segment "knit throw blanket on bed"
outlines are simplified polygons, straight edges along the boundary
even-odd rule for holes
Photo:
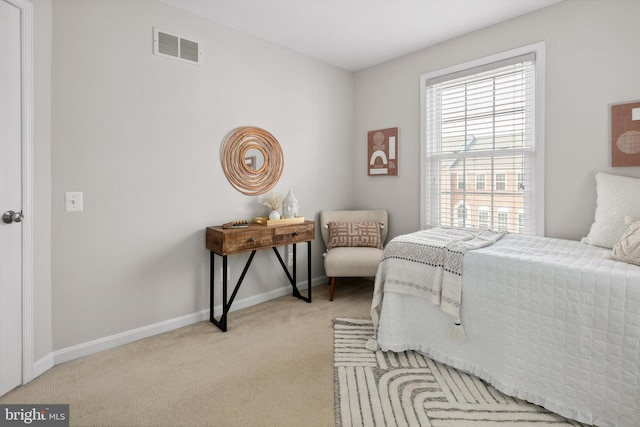
[[[439,305],[441,310],[455,318],[454,326],[451,332],[453,338],[460,341],[465,339],[459,316],[462,293],[462,264],[464,255],[467,251],[488,246],[502,238],[505,233],[487,230],[477,231],[437,228],[433,228],[395,237],[385,246],[380,264],[377,272],[371,312],[376,332],[382,300],[384,291],[411,295],[425,299],[435,305]],[[373,342],[367,344],[367,348],[374,350],[377,345]]]

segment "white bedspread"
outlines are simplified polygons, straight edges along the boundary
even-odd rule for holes
[[[464,343],[454,342],[448,334],[452,318],[424,299],[396,293],[384,293],[376,340],[381,349],[394,351],[419,350],[439,361],[477,375],[505,393],[530,401],[569,418],[604,427],[612,426],[629,427],[640,425],[640,267],[608,260],[606,250],[574,241],[515,235],[507,235],[489,247],[466,252],[463,263],[463,289],[460,315],[468,338]]]
[[[464,333],[459,317],[462,292],[462,272],[463,258],[466,252],[491,245],[504,236],[503,232],[452,229],[437,227],[405,235],[397,236],[386,245],[375,278],[376,283],[372,306],[372,316],[375,327],[378,320],[378,315],[384,292],[392,292],[420,297],[435,305],[439,305],[444,312],[450,314],[455,320],[456,327],[452,329],[452,337],[460,341],[464,341]],[[372,342],[367,348],[375,349],[376,345]]]

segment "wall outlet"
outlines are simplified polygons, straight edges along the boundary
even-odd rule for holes
[[[83,212],[83,192],[65,192],[65,212]]]

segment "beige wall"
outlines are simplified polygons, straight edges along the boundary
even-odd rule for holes
[[[640,168],[611,168],[609,157],[610,148],[608,104],[640,99],[640,55],[636,54],[640,31],[637,20],[640,15],[640,2],[629,0],[566,0],[556,5],[359,72],[355,73],[356,100],[355,145],[355,203],[364,207],[381,205],[390,208],[391,235],[411,232],[419,227],[420,196],[419,191],[420,120],[419,79],[422,74],[541,41],[546,42],[546,115],[545,232],[548,236],[577,239],[587,235],[595,213],[595,173],[600,171],[640,177]],[[400,126],[400,177],[368,177],[365,170],[366,152],[366,131],[394,126]]]
[[[299,199],[300,214],[313,220],[320,209],[341,207],[350,203],[352,190],[353,74],[190,15],[154,1],[101,1],[55,0],[52,10],[52,217],[52,314],[54,351],[208,309],[208,253],[204,246],[204,227],[238,219],[247,219],[268,213],[255,197],[243,196],[228,183],[220,166],[219,147],[224,135],[236,126],[251,125],[267,129],[280,141],[286,162],[283,174],[275,190],[285,194],[290,188]],[[204,53],[203,65],[198,66],[152,55],[152,30],[154,26],[201,41]],[[258,252],[236,300],[263,294],[288,284],[273,252]],[[84,191],[84,213],[65,213],[64,204],[65,191]],[[317,238],[313,245],[313,277],[322,277],[322,245]],[[234,283],[247,256],[240,255],[231,259]],[[298,281],[306,278],[306,268],[298,268]],[[299,250],[299,259],[306,260],[306,250]]]

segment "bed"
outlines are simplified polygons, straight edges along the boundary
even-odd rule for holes
[[[438,361],[474,374],[507,394],[532,402],[571,419],[599,426],[637,426],[640,421],[640,267],[610,259],[611,250],[575,241],[508,234],[487,245],[464,252],[461,269],[462,289],[459,316],[454,315],[416,291],[424,282],[410,284],[418,275],[407,271],[425,269],[425,277],[433,278],[434,263],[415,262],[410,256],[398,257],[393,245],[417,245],[423,240],[432,245],[434,233],[440,241],[448,230],[432,229],[394,238],[388,243],[376,277],[372,313],[376,330],[375,343],[383,351],[418,350]],[[458,339],[450,332],[458,320],[464,330],[464,338]],[[466,233],[457,231],[450,236],[457,240]],[[390,285],[397,282],[406,282],[400,287]]]

